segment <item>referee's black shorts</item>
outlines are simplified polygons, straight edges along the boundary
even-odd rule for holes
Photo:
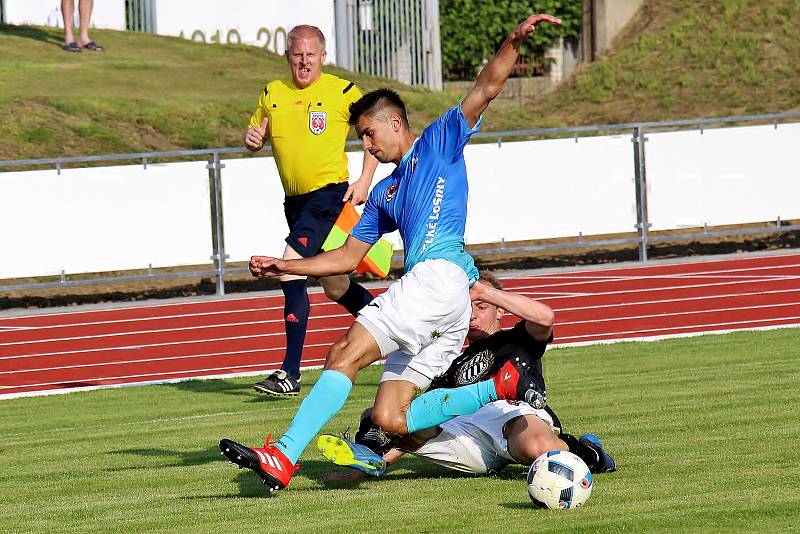
[[[289,228],[289,234],[286,239],[287,244],[303,257],[310,257],[319,253],[323,244],[330,232],[343,207],[342,199],[348,187],[347,181],[336,184],[331,184],[305,194],[289,196],[285,197],[284,208],[285,215]]]

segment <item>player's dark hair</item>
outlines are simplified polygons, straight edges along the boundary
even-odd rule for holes
[[[502,285],[498,278],[491,271],[487,271],[483,270],[485,271],[480,271],[479,276],[479,281],[483,281],[487,283],[496,289],[501,290],[503,289]]]
[[[362,115],[374,117],[384,112],[395,113],[400,117],[405,128],[409,130],[409,125],[405,105],[401,98],[394,90],[387,88],[382,88],[365,94],[357,101],[351,104],[349,108],[350,114],[348,123],[354,126]]]

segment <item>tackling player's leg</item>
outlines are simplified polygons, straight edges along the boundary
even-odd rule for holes
[[[220,451],[233,462],[255,471],[271,485],[270,489],[281,489],[287,486],[298,467],[298,459],[305,448],[324,426],[341,408],[349,395],[357,372],[378,359],[381,354],[373,338],[360,324],[354,323],[345,336],[335,343],[329,352],[324,371],[299,408],[285,434],[276,442],[267,441],[263,448],[249,448],[224,438],[220,443]]]

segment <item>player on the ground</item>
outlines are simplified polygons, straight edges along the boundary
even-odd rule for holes
[[[364,446],[383,455],[387,465],[397,461],[404,452],[409,452],[455,470],[477,474],[496,472],[512,462],[528,466],[540,455],[551,450],[569,450],[583,459],[593,473],[615,471],[615,462],[592,433],[578,439],[564,431],[559,419],[549,406],[539,410],[518,401],[496,401],[483,406],[475,413],[457,417],[432,428],[401,437],[389,436],[370,423],[369,410],[364,414],[354,444],[345,436],[320,436],[317,444],[325,457],[337,464],[354,468],[346,474],[328,476],[329,480],[353,480],[366,475],[381,475],[384,466],[374,466],[362,460]],[[509,358],[521,358],[528,362],[533,375],[544,391],[541,359],[553,336],[554,312],[544,304],[519,294],[503,291],[500,282],[491,272],[481,272],[479,282],[472,287],[472,313],[467,338],[470,345],[453,363],[446,373],[434,381],[431,387],[452,388],[482,380],[496,372]],[[501,319],[506,311],[521,319],[512,329],[501,330]]]
[[[517,58],[522,41],[543,21],[561,23],[550,15],[532,15],[512,31],[459,106],[448,111],[416,137],[409,129],[405,106],[397,94],[387,89],[370,92],[351,106],[350,124],[354,124],[365,149],[382,162],[394,162],[398,168],[371,191],[361,220],[341,248],[297,261],[255,256],[251,261],[251,271],[264,276],[295,274],[322,276],[351,271],[383,234],[399,229],[405,253],[405,275],[359,312],[357,320],[329,352],[323,373],[300,407],[286,433],[274,444],[268,437],[264,447],[252,449],[223,438],[219,449],[233,462],[256,471],[271,489],[286,488],[298,466],[297,461],[308,443],[343,406],[359,370],[389,354],[402,350],[407,356],[389,358],[376,397],[372,421],[388,433],[402,435],[438,425],[457,416],[475,412],[481,406],[499,399],[523,399],[543,406],[542,393],[527,375],[526,362],[510,360],[490,379],[457,388],[438,389],[414,398],[417,389],[426,389],[434,378],[444,372],[460,351],[468,329],[471,311],[469,288],[479,277],[471,257],[463,250],[468,188],[463,148],[479,127],[482,113],[501,90]]]
[[[358,205],[365,201],[378,161],[365,151],[361,177],[348,186],[348,167],[344,147],[349,130],[349,106],[363,95],[352,82],[323,72],[322,67],[326,57],[325,38],[318,27],[307,25],[294,26],[287,36],[286,57],[290,72],[290,76],[269,82],[263,90],[244,136],[245,147],[253,151],[261,150],[266,140],[270,141],[285,194],[284,210],[289,230],[283,255],[285,259],[309,257],[319,253],[346,200]],[[284,314],[286,352],[282,367],[254,385],[257,391],[276,396],[297,396],[301,385],[300,364],[310,310],[306,276],[286,274],[279,277],[285,301]],[[355,315],[360,308],[372,299],[372,295],[362,286],[350,280],[348,274],[338,274],[318,278],[326,295]]]

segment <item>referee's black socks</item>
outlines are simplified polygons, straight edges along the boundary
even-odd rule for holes
[[[374,297],[368,290],[361,285],[350,279],[350,284],[345,292],[336,302],[341,305],[354,316],[356,316],[360,310],[372,301]]]

